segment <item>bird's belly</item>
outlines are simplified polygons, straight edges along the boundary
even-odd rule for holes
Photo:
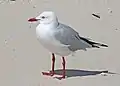
[[[68,48],[68,46],[64,45],[63,45],[59,43],[54,40],[50,39],[52,40],[39,38],[40,43],[47,49],[51,52],[61,56],[66,56],[70,54],[71,52]]]

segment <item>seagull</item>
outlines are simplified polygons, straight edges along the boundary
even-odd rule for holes
[[[90,39],[80,36],[78,32],[76,31],[71,27],[67,25],[63,24],[59,22],[57,17],[55,13],[51,11],[46,11],[42,12],[39,16],[32,18],[28,19],[29,22],[38,22],[39,24],[36,28],[36,34],[37,38],[42,45],[52,53],[52,66],[51,71],[47,72],[42,72],[43,76],[44,75],[52,76],[55,75],[54,64],[55,66],[55,54],[61,56],[62,58],[62,62],[63,60],[62,64],[63,68],[62,73],[60,77],[57,78],[61,79],[64,79],[65,77],[65,72],[66,74],[65,68],[66,64],[65,59],[64,57],[69,55],[78,50],[82,50],[86,51],[88,48],[92,48],[109,47],[105,44],[100,43],[96,42],[90,40],[92,39]]]

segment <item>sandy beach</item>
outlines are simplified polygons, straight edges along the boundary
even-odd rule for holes
[[[75,85],[84,86],[119,86],[120,84],[120,45],[119,47],[120,41],[120,14],[119,5],[120,1],[118,0],[61,0],[18,0],[14,1],[8,0],[0,0],[0,38],[0,86],[71,86]],[[88,49],[88,51],[77,51],[75,55],[66,57],[66,69],[67,67],[66,74],[67,78],[62,80],[57,79],[52,77],[44,76],[40,73],[43,71],[47,71],[51,69],[51,53],[40,44],[36,38],[36,34],[35,29],[38,24],[32,23],[27,22],[29,18],[38,16],[42,12],[46,10],[50,10],[55,12],[59,19],[59,21],[70,26],[80,33],[81,36],[87,37],[92,39],[98,42],[107,44],[109,48],[92,49]],[[56,72],[59,72],[58,69],[62,69],[62,65],[60,56],[56,56],[56,62],[55,66]],[[101,75],[101,71],[108,71],[108,73],[102,74]],[[98,18],[91,14],[95,14],[101,16]]]

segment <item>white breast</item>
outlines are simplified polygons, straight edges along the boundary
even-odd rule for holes
[[[66,56],[70,54],[72,52],[68,49],[68,45],[61,44],[61,43],[54,38],[54,35],[55,31],[47,27],[41,27],[39,24],[36,29],[36,33],[37,37],[41,44],[51,52],[57,54],[61,56]]]

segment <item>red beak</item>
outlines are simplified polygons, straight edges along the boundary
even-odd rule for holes
[[[39,20],[35,18],[31,18],[27,21],[32,22],[37,21]]]

